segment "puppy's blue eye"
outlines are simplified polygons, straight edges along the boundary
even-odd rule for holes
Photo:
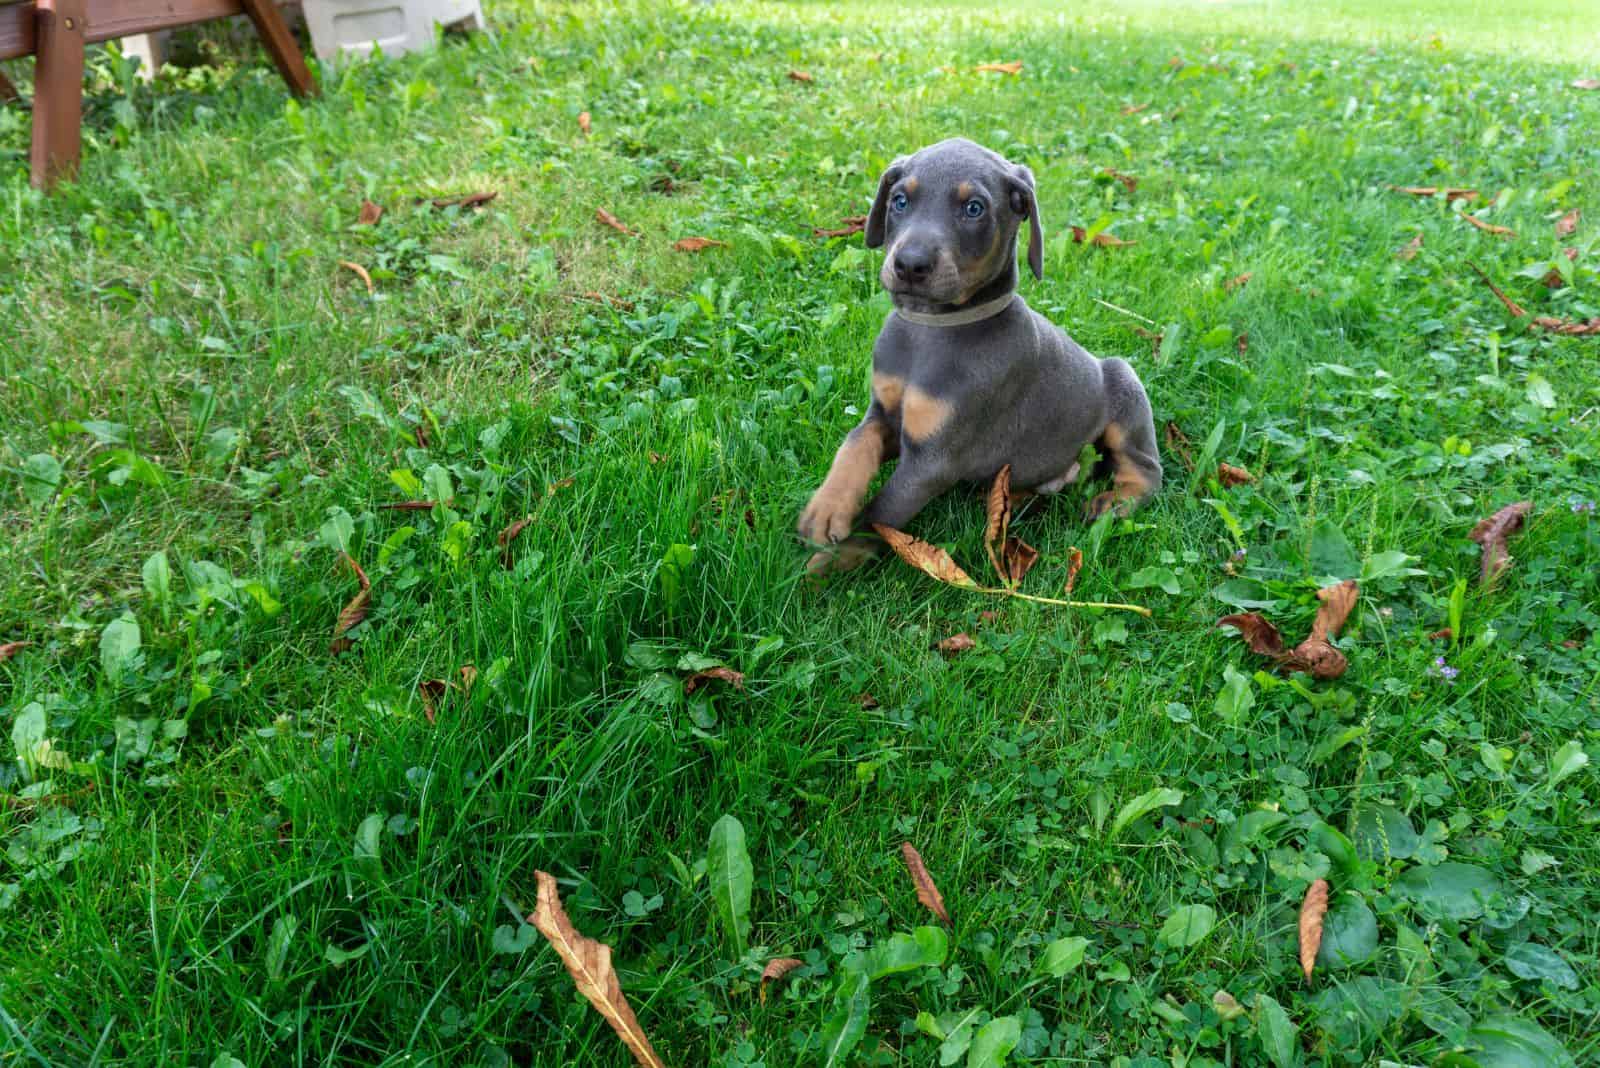
[[[978,199],[973,199],[966,202],[964,209],[966,216],[973,219],[979,218],[984,214],[985,208],[984,204]]]
[[[908,204],[908,199],[904,193],[896,192],[891,199],[891,207],[894,212],[899,213],[904,212]]]

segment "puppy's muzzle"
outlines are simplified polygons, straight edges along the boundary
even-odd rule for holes
[[[898,281],[912,285],[920,285],[926,282],[933,273],[935,258],[934,250],[928,246],[905,241],[895,252],[893,258],[893,272]]]

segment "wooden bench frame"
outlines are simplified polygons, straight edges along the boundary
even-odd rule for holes
[[[318,89],[274,0],[32,0],[0,6],[0,60],[36,55],[31,171],[33,185],[45,189],[76,172],[81,152],[82,90],[85,46],[129,35],[147,33],[239,14],[248,15],[283,78],[297,96],[314,95]]]

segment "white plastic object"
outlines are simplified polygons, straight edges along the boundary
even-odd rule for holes
[[[366,55],[379,46],[386,55],[395,55],[432,46],[435,42],[438,27],[465,23],[474,29],[483,30],[485,25],[479,0],[303,0],[303,10],[315,53],[323,60],[334,60],[346,54]]]

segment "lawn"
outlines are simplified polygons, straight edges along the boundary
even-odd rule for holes
[[[246,45],[203,36],[196,65],[142,86],[111,53],[91,56],[82,175],[46,199],[27,187],[27,113],[0,106],[0,1061],[8,1065],[631,1064],[531,922],[538,870],[553,874],[576,929],[614,947],[622,989],[667,1065],[919,1064],[1576,1066],[1600,1060],[1600,556],[1600,340],[1530,325],[1600,317],[1600,129],[1599,4],[1300,3],[930,6],[800,3],[559,4],[495,3],[493,30],[420,55],[321,69],[322,97],[296,103]],[[1020,509],[1014,530],[1042,553],[1021,592],[1062,598],[1073,548],[1084,556],[1074,598],[1140,604],[1152,615],[1025,602],[943,586],[894,560],[812,585],[793,521],[865,404],[871,342],[889,307],[860,236],[817,236],[864,209],[888,160],[955,133],[984,142],[1038,175],[1047,275],[1022,293],[1092,351],[1132,362],[1165,429],[1166,488],[1139,514],[1085,525],[1078,496]],[[1310,629],[1322,585],[1357,580],[1340,678],[1282,675],[1216,620],[1259,611],[1293,644]],[[987,582],[981,494],[955,491],[910,524]],[[1483,581],[1474,524],[1513,502],[1532,502],[1504,572]],[[1297,913],[1316,878],[1331,902],[1310,981],[1297,958]],[[949,928],[920,903],[900,851],[912,842],[943,895]],[[1392,185],[1476,190],[1475,199],[1408,195]],[[802,962],[779,984],[759,980],[778,957]],[[1247,468],[1254,480],[1222,485],[1218,463]],[[976,644],[949,656],[934,644],[962,632]]]

